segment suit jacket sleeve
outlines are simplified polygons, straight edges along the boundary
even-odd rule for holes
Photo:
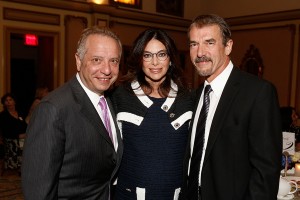
[[[265,197],[264,199],[276,199],[278,188],[280,169],[281,163],[280,161],[282,149],[282,138],[280,116],[276,90],[271,84],[265,84],[257,93],[257,97],[254,103],[249,124],[249,134],[250,162],[253,167],[249,184],[250,198],[254,200],[262,199],[261,197]]]
[[[59,172],[63,161],[65,136],[60,125],[60,120],[56,108],[49,103],[43,102],[36,109],[31,122],[35,122],[38,118],[38,123],[31,123],[30,124],[27,131],[30,136],[26,140],[25,148],[23,154],[23,158],[22,171],[26,171],[26,173],[22,173],[23,191],[25,197],[29,197],[31,199],[57,199],[58,181]],[[26,146],[31,146],[27,150]]]

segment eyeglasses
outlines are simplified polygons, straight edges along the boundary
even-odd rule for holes
[[[156,55],[156,58],[160,61],[165,61],[167,59],[168,55],[166,51],[160,51],[156,53],[145,52],[143,55],[143,60],[147,62],[150,62],[153,58],[154,55]]]

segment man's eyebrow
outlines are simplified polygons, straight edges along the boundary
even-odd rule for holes
[[[190,40],[189,43],[199,43],[193,40]]]
[[[204,41],[209,42],[213,42],[217,41],[213,38],[209,38],[211,39],[207,39]]]

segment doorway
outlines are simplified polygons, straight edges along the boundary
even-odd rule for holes
[[[55,86],[55,68],[54,64],[57,59],[55,55],[55,43],[57,34],[40,32],[27,30],[12,30],[8,29],[6,33],[9,43],[6,47],[9,49],[6,53],[6,76],[5,87],[7,92],[11,92],[15,97],[17,102],[17,110],[26,116],[35,97],[35,90],[39,87],[48,87],[49,90],[53,90]],[[29,46],[24,43],[24,38],[27,33],[36,35],[38,39],[38,46]]]

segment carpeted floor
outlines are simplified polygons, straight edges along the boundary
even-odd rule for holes
[[[14,171],[10,170],[11,171],[6,170],[0,177],[0,200],[24,200],[21,189],[21,178],[18,173],[18,171]]]

